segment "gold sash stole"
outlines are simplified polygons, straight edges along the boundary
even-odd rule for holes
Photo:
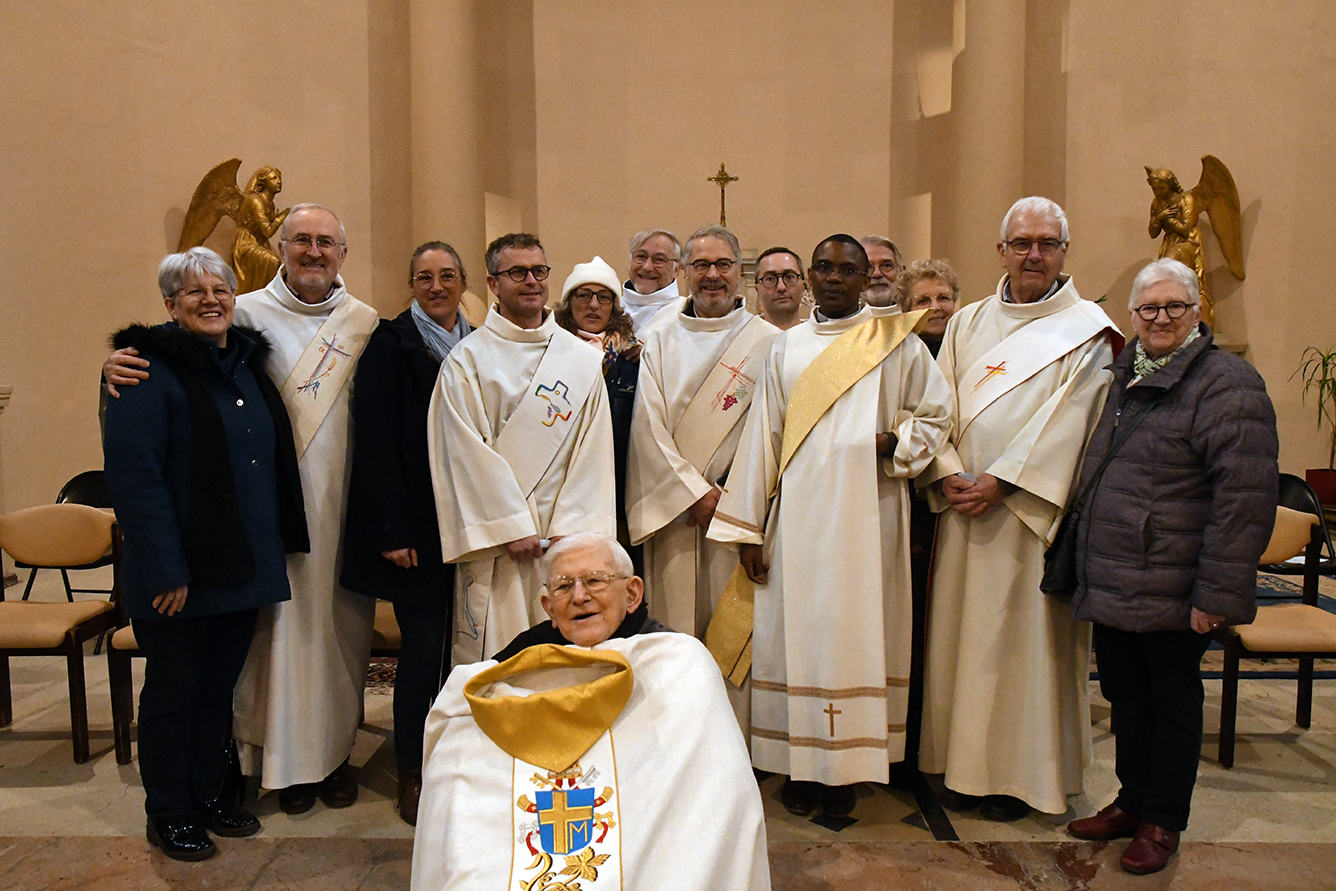
[[[291,417],[297,456],[300,460],[339,395],[349,380],[357,361],[378,321],[378,314],[374,308],[347,295],[324,321],[295,363],[281,390],[283,400]]]
[[[552,336],[524,395],[497,438],[494,449],[505,460],[514,473],[520,489],[526,498],[532,493],[548,470],[561,446],[578,425],[580,412],[594,384],[601,380],[601,363],[590,347],[563,330],[558,330]]]
[[[464,695],[479,729],[504,751],[515,758],[554,771],[562,771],[574,764],[611,726],[627,704],[633,688],[633,671],[625,656],[614,650],[586,650],[552,644],[542,644],[527,648],[505,662],[479,672],[465,684]],[[478,694],[487,686],[525,672],[546,669],[590,668],[611,667],[614,671],[583,684],[519,696],[486,697]]]
[[[735,425],[743,421],[759,384],[759,377],[763,372],[764,358],[775,333],[772,327],[758,316],[752,316],[741,328],[707,376],[688,405],[672,433],[680,455],[700,473],[704,472],[715,452]]]
[[[776,479],[776,486],[791,458],[820,419],[847,390],[875,368],[917,327],[927,310],[873,317],[844,332],[810,364],[800,374],[787,405],[781,454]]]

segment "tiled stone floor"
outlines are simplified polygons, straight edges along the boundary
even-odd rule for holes
[[[998,889],[1210,888],[1214,889],[1336,889],[1336,683],[1317,682],[1312,730],[1293,726],[1294,682],[1267,679],[1242,682],[1236,767],[1226,772],[1214,761],[1220,682],[1207,681],[1206,741],[1191,825],[1179,854],[1163,873],[1147,878],[1128,877],[1116,865],[1121,846],[1076,842],[1062,832],[1067,820],[1094,812],[1111,798],[1115,787],[1107,707],[1092,684],[1095,748],[1083,795],[1071,797],[1067,815],[1034,815],[1012,824],[994,824],[971,814],[944,814],[959,841],[936,840],[911,792],[862,786],[853,824],[839,832],[785,813],[777,800],[779,777],[762,782],[775,889],[935,888]],[[253,807],[265,825],[261,835],[248,839],[219,839],[220,855],[202,864],[175,863],[150,850],[143,836],[142,790],[135,765],[115,765],[104,657],[86,659],[93,758],[84,765],[72,764],[63,660],[36,658],[11,659],[15,723],[0,731],[0,889],[323,889],[407,889],[413,833],[395,814],[390,698],[373,692],[366,696],[366,719],[351,759],[362,794],[355,806],[336,812],[321,807],[294,818],[278,812],[275,794],[264,795]]]

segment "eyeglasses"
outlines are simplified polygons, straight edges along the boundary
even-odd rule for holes
[[[419,272],[413,278],[413,282],[419,285],[428,286],[438,279],[442,285],[447,285],[453,282],[459,278],[458,272],[452,270],[442,270],[438,275],[428,271]]]
[[[758,277],[757,283],[771,289],[776,287],[781,279],[787,287],[792,287],[799,281],[801,277],[798,273],[791,271],[787,271],[781,274],[773,273],[768,273]]]
[[[952,292],[948,291],[940,294],[926,294],[916,297],[912,302],[912,308],[929,307],[934,299],[943,303],[952,303],[956,302],[956,297]]]
[[[550,267],[545,265],[540,265],[532,267],[517,266],[495,273],[497,277],[504,275],[508,277],[514,282],[521,283],[525,281],[528,275],[532,274],[535,280],[540,282],[546,280],[550,273]]]
[[[607,589],[613,581],[625,579],[630,577],[624,575],[597,572],[575,577],[563,576],[551,579],[546,583],[546,587],[554,599],[558,601],[568,600],[574,594],[577,583],[582,583],[587,594],[592,595],[597,594]]]
[[[736,264],[736,261],[728,258],[723,258],[713,261],[708,261],[704,259],[693,261],[690,265],[696,272],[703,275],[708,273],[712,266],[721,274],[728,274]]]
[[[575,291],[572,297],[572,302],[585,305],[596,299],[599,305],[604,306],[609,306],[614,302],[615,297],[611,291],[593,291],[580,289]]]
[[[852,280],[866,276],[867,272],[852,264],[844,264],[837,267],[828,261],[819,261],[812,264],[810,268],[815,275],[822,278],[826,278],[835,273],[842,279]]]
[[[647,263],[656,268],[662,268],[677,261],[673,258],[660,254],[650,255],[644,252],[637,252],[632,255],[633,264],[637,266],[641,266]]]
[[[893,278],[898,274],[899,268],[898,264],[893,260],[884,260],[877,263],[871,264],[870,270],[876,269],[883,273],[887,278]]]
[[[1047,238],[1038,241],[1024,238],[1019,238],[1004,242],[1012,253],[1018,256],[1028,256],[1037,244],[1042,256],[1048,257],[1053,255],[1067,246],[1067,242],[1057,239]]]
[[[187,289],[178,289],[174,295],[174,300],[183,297],[192,301],[201,300],[210,294],[217,300],[221,302],[233,299],[234,295],[232,290],[225,284],[220,284],[208,289],[198,286],[193,286]]]
[[[1179,301],[1175,301],[1164,305],[1147,304],[1137,307],[1134,311],[1143,321],[1152,322],[1156,320],[1162,309],[1170,320],[1176,320],[1181,318],[1187,313],[1188,309],[1195,305]]]
[[[308,234],[302,233],[281,240],[305,250],[309,250],[314,244],[321,252],[328,252],[339,246],[345,244],[327,236],[319,236],[314,238]]]

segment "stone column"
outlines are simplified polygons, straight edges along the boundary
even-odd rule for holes
[[[973,299],[992,290],[1002,272],[995,249],[999,224],[1008,207],[1023,194],[1024,161],[1026,0],[966,0],[955,8],[965,15],[965,44],[953,67],[951,116],[954,124],[955,166],[950,207],[943,231],[946,243],[943,255],[951,258],[960,276],[963,294]]]
[[[479,112],[484,100],[477,95],[476,29],[474,0],[410,0],[412,187],[412,231],[415,245],[431,239],[445,240],[458,250],[469,274],[469,291],[487,295],[483,254],[485,247],[485,197],[479,157]]]

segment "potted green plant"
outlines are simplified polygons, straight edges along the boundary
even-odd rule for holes
[[[1301,355],[1301,364],[1292,377],[1301,376],[1303,380],[1303,397],[1306,405],[1309,395],[1313,396],[1317,406],[1317,424],[1320,432],[1324,423],[1330,428],[1329,456],[1327,468],[1307,469],[1306,474],[1307,482],[1314,488],[1323,504],[1336,504],[1336,348],[1323,350],[1310,346]]]

